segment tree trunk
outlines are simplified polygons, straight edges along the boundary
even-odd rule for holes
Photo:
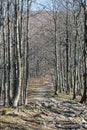
[[[85,0],[84,3],[84,51],[83,49],[84,53],[84,76],[83,74],[84,82],[84,88],[83,95],[80,102],[83,103],[83,102],[87,102],[87,0]]]
[[[16,45],[17,49],[16,47],[17,52],[16,50],[17,54],[17,76],[18,80],[17,78],[18,82],[16,86],[16,90],[14,94],[13,107],[17,107],[19,102],[20,97],[21,85],[21,52],[20,45],[19,40],[20,42],[19,37],[19,13],[18,15],[19,11],[19,0],[15,0],[15,4],[16,8],[15,6],[16,20],[16,24],[17,28],[16,29]]]
[[[29,0],[27,0],[27,27],[26,25],[27,29],[26,40],[26,53],[25,51],[26,61],[25,60],[26,67],[25,65],[26,69],[25,67],[26,75],[25,81],[26,80],[25,82],[26,84],[25,91],[25,103],[23,104],[27,105],[27,92],[28,86],[29,72],[29,17],[30,13],[29,15],[30,7]]]
[[[68,51],[69,46],[68,41],[69,43],[68,38],[69,38],[68,33],[68,0],[66,0],[66,93],[69,94],[70,92],[70,88],[68,80],[68,78],[69,70],[68,72],[69,64]]]
[[[10,7],[10,2],[8,0],[7,7],[8,15],[7,19],[8,23],[8,72],[7,70],[8,74],[8,85],[7,92],[8,100],[8,104],[11,105],[12,104],[10,96],[10,88],[11,90],[10,82],[10,78],[11,76],[10,75],[11,71],[10,73],[11,68],[10,59],[10,17],[9,13]]]

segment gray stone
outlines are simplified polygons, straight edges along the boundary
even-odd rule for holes
[[[43,102],[42,105],[42,106],[47,108],[48,107],[48,103],[47,102]]]
[[[68,121],[62,121],[60,122],[61,121],[57,122],[55,126],[58,128],[70,130],[75,129],[79,129],[80,127],[80,125],[79,124]]]
[[[75,112],[71,110],[67,109],[66,109],[63,111],[63,115],[69,117],[74,117],[75,116]]]
[[[83,116],[84,120],[87,121],[87,114]]]
[[[42,117],[41,114],[42,113],[39,113],[33,116],[36,118],[37,117]]]
[[[82,127],[86,129],[87,130],[87,123],[82,123]]]

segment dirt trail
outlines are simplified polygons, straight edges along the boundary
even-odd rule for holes
[[[0,130],[18,130],[16,129],[22,130],[20,129],[27,130],[87,130],[87,107],[84,105],[79,103],[79,102],[72,100],[67,100],[59,101],[52,97],[52,93],[49,92],[53,90],[53,88],[52,84],[45,84],[34,89],[34,91],[30,94],[31,98],[29,104],[26,105],[25,108],[20,107],[19,109],[10,110],[9,113],[3,115],[2,113],[0,116],[0,124],[3,124],[0,126]],[[1,108],[1,114],[3,110]]]
[[[47,85],[38,86],[40,87],[36,88],[32,94],[32,100],[35,101],[45,101],[52,96],[50,93],[50,92],[53,88],[52,84],[45,84]]]

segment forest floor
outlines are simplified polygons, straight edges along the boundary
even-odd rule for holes
[[[4,107],[0,106],[0,130],[87,130],[87,106],[84,105],[75,100],[71,100],[71,96],[73,95],[65,95],[64,93],[55,97],[53,96],[52,92],[53,88],[52,84],[48,84],[50,83],[34,88],[32,94],[29,98],[29,103],[27,106],[23,107],[21,106],[16,109],[6,108],[2,108]]]

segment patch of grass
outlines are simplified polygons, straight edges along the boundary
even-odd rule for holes
[[[5,107],[0,108],[0,111],[3,111],[4,114],[2,114],[4,115],[0,114],[0,130],[34,130],[38,129],[36,130],[41,130],[40,126],[41,122],[42,119],[38,120],[33,116],[35,115],[39,112],[40,112],[42,111],[35,108],[36,109],[29,109],[23,106],[19,106],[19,111],[18,108],[9,110],[9,108],[3,108]]]
[[[55,99],[59,101],[70,100],[71,100],[73,95],[71,94],[73,93],[66,95],[68,94],[63,93],[59,93],[58,96],[55,96]]]
[[[55,99],[59,101],[72,100],[73,98],[73,93],[67,94],[63,92],[64,93],[60,93],[56,96],[54,96]],[[81,96],[76,96],[76,100],[75,98],[74,100],[79,102],[81,98]]]
[[[23,107],[18,108],[21,110],[18,112],[18,109],[12,109],[10,110],[9,108],[5,108],[4,110],[4,108],[0,109],[1,112],[2,110],[2,114],[0,116],[0,130],[28,130],[27,125],[25,125],[25,121],[21,118],[25,117],[27,120],[28,116],[29,112],[28,114],[29,109],[27,112],[26,109]],[[26,110],[26,114],[25,112]]]
[[[8,109],[10,108],[6,109],[3,109],[1,113],[3,114],[1,115],[6,115],[10,113],[12,113],[12,109]]]
[[[69,93],[71,94],[67,94],[64,92],[58,93],[58,95],[54,95],[54,88],[51,88],[50,92],[49,90],[49,94],[55,98],[56,100],[61,101],[68,100],[72,100],[73,98],[73,92]],[[74,100],[79,102],[81,98],[81,96],[77,95],[76,94],[76,99],[74,99]]]

